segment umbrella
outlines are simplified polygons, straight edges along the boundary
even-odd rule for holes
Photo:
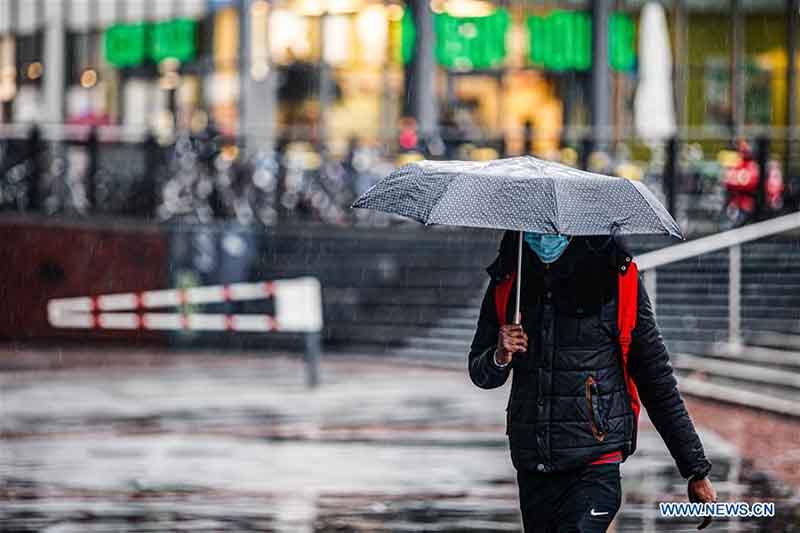
[[[451,161],[421,161],[400,167],[369,189],[353,203],[353,208],[366,208],[405,216],[428,225],[436,224],[501,229],[519,231],[517,282],[517,311],[515,315],[518,320],[523,231],[580,236],[595,235],[663,234],[683,239],[680,228],[672,217],[649,190],[640,182],[582,171],[560,164],[525,156],[481,162]]]
[[[639,43],[639,80],[634,103],[634,115],[636,132],[644,139],[654,142],[670,137],[676,133],[676,123],[672,90],[672,59],[669,32],[664,8],[659,2],[650,2],[643,7],[640,20]]]

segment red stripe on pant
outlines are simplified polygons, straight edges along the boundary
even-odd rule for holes
[[[590,465],[596,465],[605,464],[618,463],[622,462],[622,451],[615,451],[604,454],[594,461],[591,462]]]

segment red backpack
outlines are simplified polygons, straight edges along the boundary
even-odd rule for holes
[[[620,270],[618,274],[618,301],[617,323],[620,334],[619,339],[624,376],[631,403],[631,407],[634,414],[634,422],[638,424],[640,408],[640,402],[637,388],[628,371],[628,356],[632,338],[631,334],[636,324],[638,295],[638,268],[635,262],[631,262],[625,271]],[[511,274],[495,285],[495,302],[498,322],[502,324],[506,322],[508,301],[516,278],[516,271]]]

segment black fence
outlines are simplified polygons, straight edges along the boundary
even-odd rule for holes
[[[350,210],[349,206],[356,197],[401,162],[418,157],[468,157],[472,154],[505,156],[505,143],[448,138],[434,142],[420,141],[413,150],[391,151],[351,142],[346,154],[339,158],[307,142],[279,142],[273,151],[245,150],[240,140],[220,137],[211,132],[197,136],[184,135],[165,145],[151,135],[135,141],[108,140],[91,127],[68,139],[47,139],[36,126],[24,137],[0,139],[0,210],[80,217],[102,214],[166,221],[182,218],[200,222],[233,219],[247,226],[272,226],[286,222],[313,222],[336,225],[393,223],[393,218]],[[689,142],[675,138],[656,146],[643,147],[634,143],[607,144],[603,151],[591,137],[563,139],[561,153],[568,164],[603,173],[626,175],[626,168],[650,186],[689,233],[706,233],[730,225],[726,212],[728,193],[724,183],[725,169],[716,158],[717,149],[736,149],[729,140]],[[760,184],[753,193],[756,209],[743,223],[797,208],[800,194],[800,143],[793,142],[794,159],[781,162],[776,152],[786,153],[787,141],[763,136],[751,140],[753,158],[759,167]],[[783,183],[781,202],[766,202],[767,180],[776,167],[781,171]],[[532,138],[526,140],[526,148],[534,145]]]
[[[26,138],[0,139],[0,211],[32,212],[47,215],[85,216],[105,214],[147,218],[164,221],[184,216],[202,221],[235,218],[245,224],[273,225],[285,220],[301,220],[346,225],[355,222],[355,214],[348,208],[357,195],[390,169],[391,165],[373,149],[354,145],[344,159],[333,158],[305,143],[282,143],[273,151],[258,151],[242,156],[243,147],[234,140],[215,136],[180,136],[173,143],[161,144],[152,136],[133,142],[103,140],[93,128],[83,136],[57,140],[44,139],[38,128],[32,128]]]

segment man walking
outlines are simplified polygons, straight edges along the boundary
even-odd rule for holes
[[[619,464],[635,451],[640,399],[687,482],[690,501],[715,502],[716,492],[707,477],[711,467],[682,399],[643,284],[635,277],[633,307],[635,326],[630,333],[630,343],[624,359],[620,347],[622,336],[619,287],[632,259],[611,237],[574,237],[524,233],[519,322],[514,320],[515,294],[512,289],[517,267],[516,232],[506,232],[497,258],[487,270],[491,276],[469,356],[469,376],[478,387],[489,389],[504,385],[513,368],[512,386],[507,409],[507,425],[512,463],[516,469],[525,531],[605,532],[621,505]]]

